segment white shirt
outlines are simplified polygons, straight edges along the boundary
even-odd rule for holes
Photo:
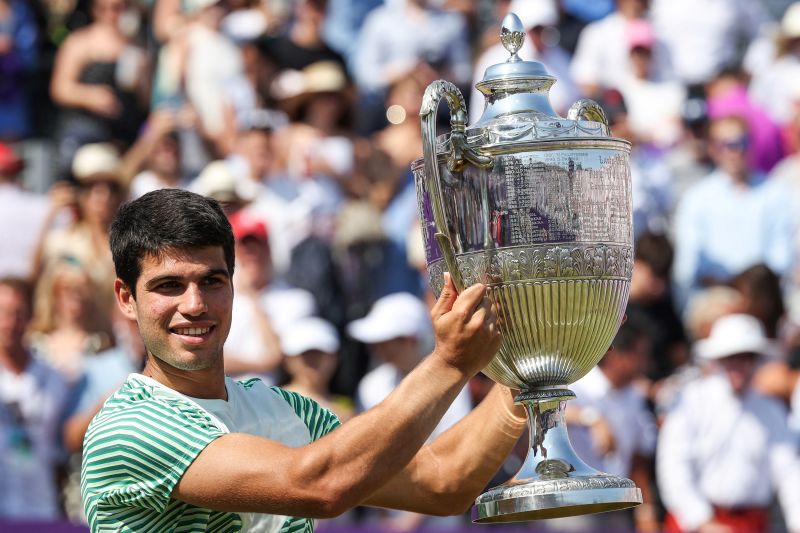
[[[537,61],[544,65],[548,73],[556,77],[557,81],[550,89],[550,101],[554,110],[563,116],[569,108],[580,96],[579,92],[573,81],[569,69],[570,58],[567,52],[558,46],[547,47],[541,53],[536,50],[530,38],[526,35],[522,47],[518,53],[519,57],[526,61]],[[474,123],[479,120],[483,112],[485,105],[484,95],[477,90],[474,86],[483,79],[486,69],[493,65],[506,62],[509,57],[509,52],[499,43],[488,48],[479,58],[475,65],[469,108],[469,122]]]
[[[581,426],[569,426],[570,440],[578,456],[591,466],[603,472],[625,477],[630,476],[633,455],[653,456],[656,439],[656,426],[654,417],[647,409],[643,395],[632,385],[619,389],[613,389],[605,375],[599,367],[594,367],[586,376],[571,385],[570,388],[578,397],[571,402],[579,406],[590,406],[596,408],[608,422],[613,432],[616,444],[615,450],[605,455],[601,455],[596,451],[588,428]]]
[[[800,86],[800,58],[788,53],[754,75],[749,88],[749,94],[756,103],[767,112],[772,120],[779,124],[788,124],[795,115],[794,107],[798,90]]]
[[[316,305],[313,295],[304,289],[288,288],[269,288],[261,292],[257,301],[234,294],[231,328],[225,344],[225,351],[234,355],[238,358],[250,362],[258,360],[262,357],[265,348],[262,338],[258,333],[258,321],[255,317],[252,307],[256,303],[269,320],[274,331],[279,337],[288,325],[299,319],[313,315],[316,311]],[[266,384],[275,384],[276,379],[273,373],[263,375],[253,376],[261,378]]]
[[[724,67],[736,63],[738,51],[738,42],[743,37],[749,41],[753,40],[762,29],[766,19],[760,2],[748,0],[652,0],[650,14],[656,34],[669,48],[672,66],[677,77],[687,83],[702,83],[708,81]]]
[[[42,231],[48,209],[48,200],[46,196],[28,192],[14,184],[0,184],[0,276],[7,276],[26,277],[30,275],[34,250]]]
[[[365,375],[359,383],[357,393],[358,406],[361,411],[369,410],[385,399],[400,382],[403,378],[399,371],[392,365],[388,363],[383,363]],[[432,433],[429,440],[433,439],[454,425],[469,413],[472,408],[471,400],[466,387],[461,390]]]
[[[786,410],[777,400],[749,391],[741,398],[734,395],[726,376],[716,374],[688,384],[680,402],[666,417],[659,438],[657,452],[657,480],[664,504],[686,531],[693,530],[713,517],[713,505],[724,507],[768,506],[776,489],[789,530],[800,531],[800,468],[796,443],[788,427]]]
[[[653,143],[662,147],[669,147],[678,141],[682,132],[682,126],[681,117],[686,91],[680,83],[672,81],[658,82],[629,77],[618,84],[618,88],[622,94],[628,111],[628,118],[630,127],[640,140]]]
[[[65,383],[54,369],[37,359],[33,359],[21,375],[14,374],[0,365],[0,518],[35,520],[53,520],[61,516],[55,472],[55,467],[60,457],[59,443],[63,411],[68,393]]]
[[[627,33],[629,21],[616,11],[600,20],[587,25],[580,35],[570,68],[574,81],[579,84],[594,85],[612,88],[617,88],[621,82],[629,78],[632,73]],[[659,81],[671,78],[672,74],[668,51],[661,42],[657,41],[653,48],[651,79]]]

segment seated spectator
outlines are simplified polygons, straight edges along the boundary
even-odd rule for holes
[[[32,353],[23,341],[31,316],[31,290],[27,283],[13,278],[2,278],[0,282],[0,473],[0,519],[25,520],[57,520],[61,514],[59,503],[56,471],[60,463],[59,441],[68,388],[57,372]]]
[[[33,318],[30,329],[30,342],[35,351],[58,371],[68,383],[73,384],[83,375],[86,357],[115,347],[115,338],[110,317],[111,311],[104,299],[97,297],[101,293],[91,279],[88,268],[73,258],[60,258],[49,263],[36,288]]]
[[[601,19],[586,26],[580,35],[570,68],[573,78],[584,94],[591,96],[595,95],[604,88],[617,88],[619,82],[628,78],[632,75],[630,48],[624,36],[628,35],[630,25],[645,20],[645,12],[648,4],[647,0],[617,0],[616,11]],[[663,81],[671,78],[671,67],[668,50],[662,41],[657,38],[652,45],[653,57],[648,78],[657,81]]]
[[[280,343],[287,328],[297,320],[313,315],[316,310],[313,296],[304,290],[288,286],[273,279],[268,233],[265,225],[256,217],[244,210],[231,216],[231,224],[236,242],[236,267],[234,276],[235,294],[233,303],[231,328],[225,347],[225,368],[227,373],[233,376],[256,376],[268,384],[277,384],[277,373],[282,361]]]
[[[749,138],[746,122],[737,116],[712,120],[710,128],[710,151],[718,169],[689,189],[680,201],[675,217],[675,232],[676,254],[674,275],[678,304],[684,306],[693,292],[702,287],[729,281],[733,275],[757,263],[764,263],[780,276],[786,275],[794,257],[793,248],[795,225],[788,193],[782,183],[768,180],[748,165],[746,154]]]
[[[795,504],[800,498],[800,468],[795,439],[789,429],[786,410],[777,400],[758,394],[751,385],[751,379],[762,356],[771,349],[758,320],[748,315],[737,314],[723,317],[714,324],[709,338],[696,344],[697,357],[713,366],[713,373],[687,386],[678,405],[667,414],[659,437],[657,455],[657,477],[662,499],[668,512],[665,527],[666,532],[713,531],[725,530],[734,533],[768,531],[769,505],[777,492],[789,531],[800,531],[800,508]]]
[[[367,345],[373,358],[375,367],[363,377],[358,386],[356,400],[359,411],[366,411],[381,402],[419,362],[432,344],[432,327],[427,309],[420,299],[408,293],[394,293],[376,301],[366,316],[347,325],[347,333],[354,339]],[[472,407],[468,387],[465,387],[455,399],[431,434],[430,439],[434,439],[469,413]],[[383,519],[384,526],[411,529],[418,527],[424,522],[424,516],[393,512]],[[453,520],[441,518],[425,523],[431,527],[453,525]]]
[[[48,201],[46,197],[29,192],[24,189],[19,179],[24,166],[23,160],[7,145],[0,143],[0,277],[11,276],[26,278],[32,274],[31,269],[37,241],[47,221]]]
[[[118,141],[126,145],[134,141],[143,118],[148,82],[144,52],[122,30],[121,17],[126,8],[127,0],[91,0],[92,24],[72,33],[58,49],[50,88],[53,101],[62,108],[58,135],[60,160],[65,164],[69,163],[80,146],[90,143]]]
[[[286,328],[281,338],[281,350],[284,356],[283,365],[290,380],[281,387],[287,390],[296,392],[314,400],[322,406],[333,411],[342,422],[352,417],[354,407],[348,398],[333,395],[330,390],[330,383],[338,364],[339,336],[333,325],[322,319],[313,317],[299,319]]]

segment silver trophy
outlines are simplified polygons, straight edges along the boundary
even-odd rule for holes
[[[624,317],[633,265],[630,166],[630,142],[610,136],[605,114],[596,102],[581,99],[570,108],[566,119],[556,115],[547,95],[555,80],[540,63],[521,60],[516,53],[523,44],[524,28],[514,13],[504,19],[500,37],[510,56],[506,62],[489,67],[477,87],[486,98],[482,117],[469,128],[463,95],[453,84],[439,79],[427,88],[421,107],[424,158],[412,163],[431,285],[437,294],[442,290],[443,271],[449,271],[458,290],[478,282],[486,284],[503,333],[502,347],[483,372],[495,381],[521,391],[516,401],[525,404],[529,418],[530,448],[524,464],[514,478],[478,497],[472,512],[474,522],[507,522],[568,516],[624,509],[641,503],[641,492],[630,480],[598,471],[581,461],[569,442],[564,416],[566,401],[576,396],[567,387],[595,367],[610,345]],[[443,96],[450,107],[451,133],[435,138],[436,109]]]

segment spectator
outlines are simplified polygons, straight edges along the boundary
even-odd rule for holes
[[[142,113],[147,89],[146,64],[144,54],[121,29],[120,19],[126,7],[126,0],[91,0],[93,23],[85,28],[72,32],[59,49],[55,62],[50,90],[53,101],[62,108],[58,137],[60,159],[66,167],[80,146],[89,143],[117,141],[127,145],[135,140],[138,128],[143,118]]]
[[[115,338],[110,318],[111,310],[106,300],[97,296],[102,293],[95,285],[86,266],[71,258],[59,258],[49,263],[38,284],[36,290],[33,319],[30,329],[30,342],[38,354],[57,370],[68,383],[73,384],[83,375],[86,357],[115,347]]]
[[[60,515],[56,471],[60,461],[60,451],[58,445],[64,407],[68,392],[67,387],[56,371],[36,357],[24,344],[23,338],[31,317],[31,290],[28,284],[15,278],[3,278],[0,282],[0,472],[0,518],[18,520],[56,520]]]
[[[741,0],[652,0],[651,17],[657,37],[665,43],[670,53],[672,67],[678,79],[690,86],[706,83],[725,69],[739,64],[741,47],[737,45],[743,41],[753,40],[764,31],[767,17],[760,3]]]
[[[371,409],[383,400],[417,364],[430,347],[432,331],[427,309],[420,299],[408,293],[395,293],[377,300],[365,317],[351,322],[347,327],[348,334],[357,341],[367,344],[376,366],[361,379],[356,396],[359,410],[364,411]],[[434,439],[469,413],[471,406],[468,388],[464,387],[431,434],[430,439]],[[384,526],[411,529],[418,527],[424,522],[424,517],[407,513],[393,513],[384,520]],[[450,519],[441,519],[427,525],[435,526],[454,525]]]
[[[583,93],[592,96],[605,88],[616,88],[620,82],[632,76],[632,69],[629,45],[624,37],[629,34],[629,26],[644,21],[648,0],[618,0],[615,12],[586,26],[580,35],[575,53],[570,68],[574,80],[581,88]],[[648,78],[657,81],[664,81],[671,77],[671,69],[668,51],[659,38],[653,42],[653,58]]]
[[[135,199],[151,191],[166,188],[187,188],[189,182],[185,178],[182,167],[180,143],[175,114],[170,111],[163,110],[151,114],[146,130],[142,133],[137,144],[141,144],[142,158],[144,169],[135,175],[130,185],[130,199]]]
[[[652,344],[651,349],[652,353],[647,370],[647,376],[654,381],[658,381],[669,376],[689,361],[689,351],[684,327],[674,308],[671,292],[671,274],[673,255],[673,247],[666,235],[643,233],[636,241],[634,248],[634,263],[628,305],[628,313],[632,315],[641,315],[647,318],[649,328],[647,332]]]
[[[338,334],[333,325],[315,316],[297,320],[287,328],[281,339],[281,350],[285,357],[283,363],[290,380],[281,387],[313,399],[322,406],[333,411],[342,423],[353,416],[353,405],[347,398],[333,395],[330,391],[330,382],[336,369],[340,344]]]
[[[795,440],[788,427],[786,411],[778,401],[755,392],[750,382],[760,357],[769,351],[770,345],[758,320],[748,315],[737,314],[723,317],[714,324],[710,337],[696,345],[697,355],[701,360],[713,365],[715,372],[687,386],[679,405],[666,416],[658,444],[657,470],[660,492],[668,513],[665,525],[666,532],[724,530],[736,533],[768,530],[768,510],[774,491],[778,494],[789,531],[800,530],[800,511],[796,505],[800,494],[800,474]]]
[[[658,528],[651,490],[650,464],[655,452],[656,434],[655,420],[647,406],[643,389],[638,382],[642,380],[650,358],[650,345],[647,326],[642,317],[629,314],[627,320],[620,328],[610,349],[599,363],[586,376],[569,386],[578,398],[568,403],[566,419],[568,423],[571,441],[579,457],[589,465],[603,472],[631,478],[642,491],[644,504],[630,513],[609,513],[590,519],[590,530],[629,530],[634,523],[637,531],[652,531]]]
[[[7,145],[0,143],[0,277],[11,276],[26,278],[32,274],[31,268],[37,240],[47,222],[48,202],[45,197],[26,191],[18,180],[24,167],[24,161]]]
[[[779,278],[765,264],[757,264],[736,275],[731,282],[732,286],[742,294],[744,301],[744,313],[754,316],[760,320],[765,331],[766,336],[771,339],[778,339],[781,332],[781,327],[785,312],[782,291]]]
[[[240,211],[230,218],[236,244],[236,255],[237,263],[234,277],[235,291],[232,314],[232,325],[225,348],[225,360],[226,372],[235,376],[247,375],[260,377],[265,383],[277,384],[277,371],[281,365],[280,339],[288,326],[300,319],[315,314],[314,296],[304,290],[291,287],[273,280],[268,233],[264,223],[246,211]]]
[[[700,287],[727,282],[735,274],[756,263],[763,262],[779,275],[786,274],[793,260],[792,246],[795,228],[787,193],[783,184],[767,180],[747,165],[746,152],[749,140],[747,125],[742,118],[728,117],[712,121],[710,129],[711,154],[717,166],[717,170],[689,189],[679,203],[675,219],[676,257],[674,276],[679,306],[685,305],[690,295]]]

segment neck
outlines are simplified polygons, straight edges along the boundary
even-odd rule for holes
[[[170,388],[187,396],[203,399],[218,399],[227,400],[227,391],[225,385],[224,369],[219,358],[220,363],[211,368],[199,370],[182,370],[174,367],[162,361],[148,352],[146,365],[141,374],[149,377]]]
[[[30,361],[30,353],[20,344],[6,348],[0,348],[0,367],[3,367],[15,374],[21,374],[27,367]]]
[[[318,45],[322,42],[319,32],[315,26],[308,22],[302,21],[295,24],[291,32],[291,39],[297,44],[304,47],[309,47]]]

